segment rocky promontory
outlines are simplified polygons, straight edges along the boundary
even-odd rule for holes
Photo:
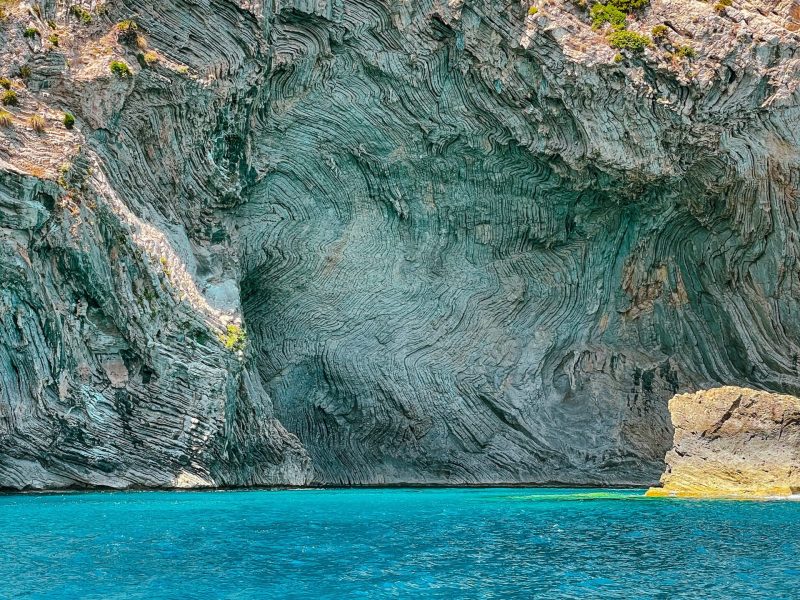
[[[666,455],[667,469],[661,480],[662,487],[649,489],[647,496],[758,498],[763,497],[782,497],[800,494],[800,398],[737,387],[722,387],[689,394],[678,394],[668,403],[675,431],[673,448]]]

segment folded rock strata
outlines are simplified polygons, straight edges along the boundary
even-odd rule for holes
[[[800,398],[730,386],[678,395],[668,402],[675,430],[673,447],[666,455],[667,469],[661,479],[661,487],[649,488],[647,496],[756,498],[761,497],[782,497],[800,494]]]
[[[67,3],[8,1],[0,28],[0,76],[9,77],[19,100],[0,139],[0,487],[12,487],[537,482],[612,484],[651,483],[658,478],[673,434],[666,402],[674,393],[729,383],[800,395],[800,273],[798,240],[800,12],[793,1],[738,2],[718,12],[702,1],[654,0],[629,23],[638,32],[666,22],[668,39],[637,54],[613,49],[578,4],[553,0],[529,15],[528,2],[324,0],[123,0]],[[134,18],[137,40],[121,35],[115,23]],[[131,74],[113,75],[112,60],[126,61]],[[38,113],[47,127],[37,134],[27,122]],[[76,116],[73,130],[60,124],[65,110]],[[690,44],[697,56],[680,58],[676,50]]]

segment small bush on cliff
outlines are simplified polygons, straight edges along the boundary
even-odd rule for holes
[[[10,89],[12,83],[10,79],[3,77],[4,78],[0,78],[0,87],[1,87],[7,90]]]
[[[590,13],[590,17],[592,21],[592,26],[595,30],[601,28],[604,24],[609,23],[615,29],[624,29],[626,25],[626,14],[610,4],[605,5],[599,3],[592,6]]]
[[[5,127],[9,127],[13,124],[13,119],[12,115],[8,112],[4,110],[0,109],[0,126]]]
[[[642,35],[635,32],[624,30],[611,32],[608,37],[610,45],[614,48],[622,50],[627,50],[636,53],[642,53],[651,43],[651,39],[647,36]]]
[[[90,12],[81,6],[77,5],[72,5],[69,10],[70,14],[78,18],[83,24],[87,25],[92,22],[92,16]]]
[[[23,36],[26,38],[32,39],[40,35],[40,33],[38,29],[34,27],[28,27],[23,31]]]
[[[112,73],[118,77],[123,78],[130,76],[131,72],[129,66],[123,61],[119,61],[118,60],[110,62],[110,69]]]
[[[19,67],[18,72],[18,76],[22,79],[27,79],[32,75],[32,71],[30,66],[26,65],[23,65]]]
[[[59,47],[59,38],[58,34],[53,33],[48,37],[48,41],[55,47]]]
[[[659,42],[667,38],[668,30],[667,25],[660,24],[653,27],[651,31],[651,34],[654,41]]]
[[[691,59],[696,57],[696,52],[692,46],[688,45],[684,45],[679,47],[675,53],[677,57]]]
[[[532,16],[537,14],[539,9],[537,7],[533,6],[531,6],[528,10],[528,15]]]
[[[43,133],[46,128],[46,123],[43,117],[39,115],[35,115],[30,118],[29,123],[30,127],[37,133]]]
[[[629,13],[649,5],[650,0],[609,0],[608,4],[625,13]]]
[[[0,97],[0,102],[5,106],[17,106],[19,103],[17,95],[15,91],[11,90],[6,90]]]
[[[219,334],[219,338],[225,348],[231,351],[243,350],[246,339],[246,335],[243,329],[239,325],[228,324],[225,333]]]
[[[75,118],[72,114],[68,112],[64,114],[63,123],[66,129],[70,130],[73,129],[75,122]]]

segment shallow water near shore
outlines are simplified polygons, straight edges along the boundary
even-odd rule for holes
[[[799,503],[676,500],[643,498],[644,490],[487,489],[372,489],[197,492],[127,492],[1,496],[0,505],[0,598],[339,598],[362,597],[487,598],[685,598],[796,597],[800,575]]]

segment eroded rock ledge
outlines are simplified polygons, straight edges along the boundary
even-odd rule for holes
[[[675,429],[673,448],[666,455],[667,469],[661,479],[661,486],[647,491],[648,496],[756,498],[761,497],[782,497],[800,494],[800,398],[737,387],[722,387],[689,394],[679,394],[669,401],[669,407]]]

